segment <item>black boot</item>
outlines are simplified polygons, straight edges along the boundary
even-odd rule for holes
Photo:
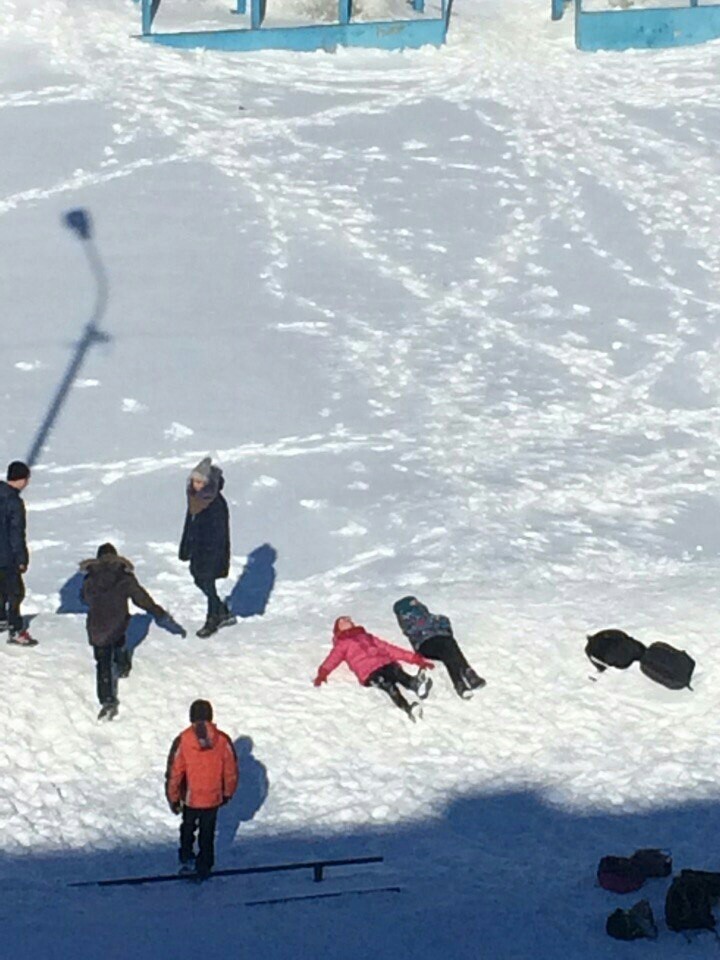
[[[218,619],[218,628],[233,625],[237,623],[237,618],[234,616],[225,603],[223,602]]]
[[[414,679],[413,689],[420,700],[426,699],[429,694],[433,684],[432,678],[428,676],[425,670],[422,668]]]
[[[208,616],[204,625],[196,632],[196,636],[200,638],[206,638],[216,633],[219,628],[219,621],[217,617]]]
[[[477,674],[471,667],[467,667],[464,673],[464,680],[467,687],[470,690],[480,689],[486,685],[486,681]]]
[[[97,718],[100,721],[111,721],[118,715],[118,703],[107,703],[102,706]]]

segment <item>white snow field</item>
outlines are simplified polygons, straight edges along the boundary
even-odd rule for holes
[[[108,345],[93,347],[26,493],[32,555],[25,608],[41,645],[31,651],[0,645],[0,956],[50,960],[150,960],[176,956],[441,960],[717,956],[715,939],[701,934],[690,948],[662,922],[666,881],[653,880],[635,897],[614,897],[594,884],[598,857],[654,844],[672,850],[676,867],[720,868],[719,423],[720,46],[591,56],[574,50],[571,17],[552,25],[546,0],[457,0],[447,47],[400,54],[365,51],[247,56],[175,51],[138,42],[139,10],[130,0],[0,0],[0,391],[3,402],[2,463],[25,455],[93,305],[93,286],[79,241],[60,226],[64,210],[89,207],[109,277]],[[384,855],[383,865],[331,872],[322,887],[294,873],[133,888],[70,888],[73,881],[175,871],[178,824],[163,800],[166,751],[198,695],[213,700],[218,723],[241,747],[241,788],[219,820],[218,868],[327,857]],[[409,591],[451,618],[470,659],[489,684],[469,702],[458,700],[440,668],[421,724],[412,725],[381,693],[363,689],[343,667],[318,691],[310,683],[342,612],[393,642],[402,642],[391,604]],[[141,582],[189,628],[185,640],[151,626],[120,689],[120,716],[110,725],[97,724],[93,662],[81,614],[61,613],[78,563],[109,538],[135,562]],[[232,591],[251,552],[268,543],[278,554],[267,610],[205,641],[195,638],[204,605],[177,556],[187,472],[208,452],[224,467],[233,528]],[[584,634],[611,626],[687,649],[698,662],[693,692],[664,691],[634,668],[590,682]],[[662,927],[657,943],[624,946],[604,935],[605,916],[645,895]],[[252,907],[252,900],[398,885],[402,891]],[[224,6],[173,0],[198,19]],[[294,1],[289,10],[322,16],[319,3]]]

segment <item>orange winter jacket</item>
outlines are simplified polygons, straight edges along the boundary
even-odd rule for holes
[[[238,766],[234,747],[229,737],[211,722],[199,721],[187,728],[174,740],[168,758],[166,774],[166,796],[171,805],[181,801],[187,806],[198,809],[207,809],[217,807],[231,798],[236,789],[238,780]]]

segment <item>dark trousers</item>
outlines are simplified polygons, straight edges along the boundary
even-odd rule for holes
[[[442,662],[447,670],[454,687],[465,689],[465,673],[470,667],[454,637],[450,636],[437,636],[425,640],[418,649],[419,653],[428,659]]]
[[[181,864],[190,864],[194,857],[195,834],[198,833],[198,853],[195,859],[196,871],[199,876],[208,876],[214,864],[214,847],[216,823],[218,808],[200,809],[184,806],[182,813],[182,820],[180,828],[180,838],[179,859]]]
[[[208,619],[220,619],[225,612],[225,606],[221,600],[217,592],[215,579],[198,575],[199,574],[193,573],[193,578],[196,585],[205,595],[207,599],[207,615]]]
[[[406,712],[410,712],[410,705],[399,690],[398,684],[416,693],[419,685],[417,677],[410,675],[397,663],[390,663],[373,672],[367,680],[365,685],[374,687],[382,690],[388,694],[395,705]]]
[[[20,607],[25,596],[25,590],[22,577],[17,568],[0,568],[0,619],[7,619],[10,631],[17,632],[22,631],[24,625],[22,616],[20,612]]]
[[[117,704],[117,680],[119,674],[128,674],[131,662],[131,654],[125,649],[124,639],[119,644],[103,647],[92,647],[96,664],[96,685],[98,702],[102,705]]]

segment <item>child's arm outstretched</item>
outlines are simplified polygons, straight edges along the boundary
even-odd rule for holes
[[[393,656],[394,660],[413,664],[426,669],[433,669],[435,664],[417,652],[403,648],[387,642],[377,637],[373,638],[379,643],[385,652]]]
[[[345,660],[347,649],[347,645],[341,641],[336,644],[319,667],[315,678],[313,681],[314,686],[319,687],[322,683],[326,682],[329,675]]]

